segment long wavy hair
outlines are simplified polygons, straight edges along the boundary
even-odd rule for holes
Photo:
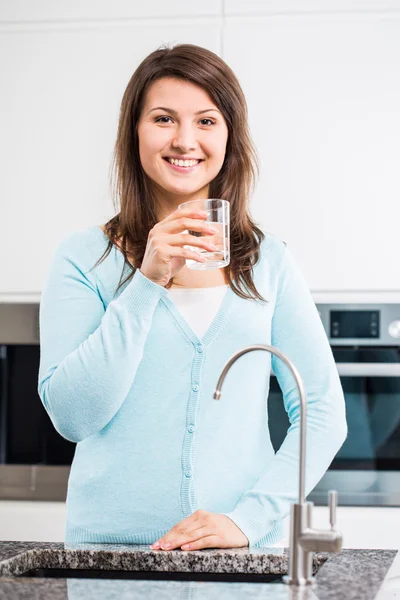
[[[117,290],[132,278],[137,268],[141,266],[145,252],[149,232],[157,222],[156,210],[157,204],[151,181],[142,168],[140,160],[137,127],[148,88],[156,80],[167,77],[194,83],[206,91],[223,115],[229,130],[224,162],[218,174],[209,184],[209,198],[223,198],[230,202],[230,263],[225,269],[226,277],[232,290],[239,296],[246,299],[258,299],[262,302],[268,302],[258,293],[253,280],[253,266],[258,262],[261,243],[265,236],[253,221],[248,212],[249,196],[254,190],[256,172],[259,176],[259,166],[257,153],[252,143],[247,123],[247,105],[243,91],[233,71],[219,56],[205,48],[190,44],[180,44],[170,48],[165,45],[153,52],[143,60],[133,74],[124,93],[120,109],[118,129],[110,172],[113,202],[117,214],[105,224],[104,229],[109,242],[105,251],[92,269],[106,258],[117,241],[124,258],[124,264]],[[122,281],[125,265],[132,272]],[[172,277],[165,288],[169,289],[174,281]]]

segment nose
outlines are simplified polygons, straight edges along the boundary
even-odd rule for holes
[[[173,139],[171,143],[172,147],[176,148],[180,148],[184,153],[195,150],[197,148],[196,135],[194,128],[189,124],[182,124],[177,127],[174,133]]]

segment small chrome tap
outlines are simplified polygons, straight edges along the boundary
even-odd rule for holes
[[[225,378],[232,364],[241,356],[253,350],[264,350],[280,358],[288,367],[293,375],[299,392],[300,402],[300,442],[299,465],[299,494],[298,503],[291,504],[290,523],[289,560],[288,575],[283,578],[284,582],[290,585],[303,586],[313,583],[315,579],[312,575],[312,562],[313,552],[319,551],[332,552],[340,552],[342,545],[342,534],[335,530],[337,495],[336,491],[329,491],[330,524],[331,530],[321,530],[313,529],[311,523],[313,502],[304,502],[305,475],[306,435],[306,419],[307,409],[304,385],[297,369],[288,357],[275,347],[263,344],[255,344],[246,347],[234,354],[228,361],[221,372],[213,398],[219,400],[221,396],[221,389]]]

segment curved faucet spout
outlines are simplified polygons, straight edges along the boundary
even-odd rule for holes
[[[313,502],[304,502],[305,486],[304,482],[305,478],[306,432],[306,397],[302,380],[296,368],[290,359],[278,349],[270,345],[256,344],[246,347],[232,356],[225,365],[217,383],[213,398],[219,400],[221,396],[221,390],[223,382],[232,364],[242,355],[254,350],[264,350],[280,358],[290,370],[295,380],[298,389],[300,401],[300,448],[299,471],[299,499],[298,504],[291,504],[291,514],[289,552],[288,575],[283,578],[284,583],[295,586],[304,586],[314,583],[312,572],[312,560],[313,552],[317,551],[340,552],[342,545],[342,534],[334,529],[337,499],[337,491],[329,491],[329,502],[331,518],[331,530],[318,530],[311,527]]]
[[[227,374],[230,368],[237,359],[243,355],[254,350],[264,350],[280,358],[289,368],[295,380],[298,389],[300,401],[300,445],[299,478],[299,497],[298,504],[304,504],[305,486],[304,480],[305,478],[305,473],[306,439],[305,435],[307,410],[306,401],[306,397],[302,380],[297,369],[290,359],[278,349],[272,346],[263,344],[255,344],[246,347],[234,354],[228,361],[224,367],[218,380],[216,389],[213,396],[214,400],[219,400],[221,396],[222,385]]]

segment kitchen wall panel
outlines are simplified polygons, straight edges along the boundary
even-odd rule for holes
[[[64,542],[64,534],[66,518],[66,502],[26,501],[9,501],[1,500],[0,505],[0,540],[29,541]],[[338,505],[337,510],[337,529],[343,534],[343,548],[363,549],[398,549],[398,532],[400,525],[400,508],[392,507],[348,507]],[[328,507],[322,506],[313,507],[313,526],[318,529],[329,529],[329,512]],[[290,527],[289,516],[284,521],[284,538],[276,547],[288,548]]]
[[[0,255],[0,293],[17,294],[40,291],[55,247],[61,238],[73,230],[106,222],[114,213],[110,190],[109,174],[121,100],[129,80],[137,66],[148,54],[164,44],[194,43],[219,53],[221,24],[219,18],[200,18],[158,22],[144,26],[140,21],[111,24],[69,25],[57,30],[52,27],[0,33],[0,68],[2,72],[2,93],[0,97],[0,159],[3,169],[0,184],[0,221],[2,225],[2,246],[7,250]]]
[[[294,14],[315,13],[360,12],[400,10],[400,0],[245,0],[225,0],[224,9],[226,15],[240,14],[245,15],[257,13],[258,14],[285,14],[290,13]]]
[[[400,215],[398,166],[400,157],[400,14],[360,14],[327,15],[281,15],[270,17],[227,17],[224,33],[224,57],[238,76],[247,97],[252,135],[260,156],[261,176],[252,204],[252,213],[265,229],[277,234],[287,242],[303,271],[312,290],[400,290],[400,278],[392,263],[400,248],[398,229]]]
[[[70,0],[66,2],[54,2],[54,0],[20,0],[12,2],[1,2],[0,22],[14,23],[84,20],[92,21],[116,19],[159,18],[164,17],[170,19],[174,16],[179,17],[214,16],[219,15],[222,9],[222,0],[202,0],[202,2],[189,2],[185,0],[174,0],[174,2],[165,2],[161,0],[152,0],[148,2],[132,2],[132,0],[89,0]]]
[[[109,172],[121,98],[128,81],[140,61],[163,43],[190,42],[206,47],[221,55],[237,74],[247,97],[251,130],[261,159],[261,175],[250,209],[262,226],[288,242],[314,294],[343,290],[380,292],[384,290],[400,292],[400,282],[394,265],[400,249],[398,234],[400,184],[397,175],[400,153],[400,0],[232,0],[207,1],[197,5],[179,1],[167,6],[156,0],[146,3],[91,1],[61,3],[21,0],[0,5],[0,66],[3,75],[0,99],[0,160],[3,168],[0,180],[0,216],[4,251],[0,255],[0,299],[37,302],[53,251],[59,240],[74,229],[104,222],[114,214],[109,187]]]

